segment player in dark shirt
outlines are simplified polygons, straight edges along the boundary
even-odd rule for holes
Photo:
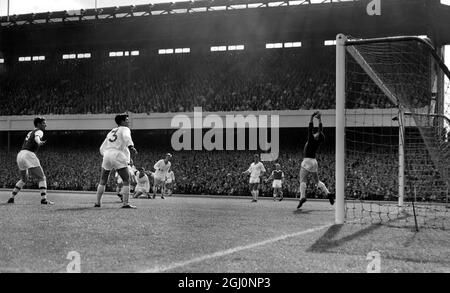
[[[54,204],[46,198],[47,184],[45,175],[36,154],[40,146],[41,146],[46,142],[42,140],[44,132],[47,126],[45,118],[41,117],[34,118],[35,129],[28,133],[22,145],[21,151],[17,154],[17,162],[21,178],[16,184],[8,201],[10,204],[14,203],[15,196],[16,196],[26,183],[28,179],[28,174],[30,174],[38,179],[38,184],[41,194],[41,204]]]
[[[284,173],[281,169],[281,165],[277,162],[275,165],[275,170],[273,170],[270,176],[267,180],[265,180],[266,183],[272,179],[273,179],[272,187],[273,189],[273,200],[275,201],[278,196],[280,201],[284,200],[283,199],[283,195],[282,186],[284,179]]]
[[[334,203],[334,196],[329,192],[324,183],[319,180],[318,173],[318,164],[316,159],[316,155],[320,145],[324,143],[325,139],[323,132],[323,127],[321,119],[321,115],[320,111],[317,111],[312,114],[309,124],[308,129],[308,138],[304,148],[303,153],[304,157],[301,165],[300,176],[300,200],[297,208],[299,209],[306,201],[306,192],[308,175],[311,174],[316,186],[326,194],[332,206]],[[314,117],[319,121],[319,125],[318,132],[314,133]]]

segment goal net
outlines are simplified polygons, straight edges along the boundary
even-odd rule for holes
[[[428,39],[416,37],[402,37],[364,40],[351,39],[339,34],[337,39],[336,62],[336,91],[337,95],[336,114],[336,187],[337,197],[336,222],[377,223],[401,227],[450,229],[449,187],[450,183],[450,146],[449,142],[450,88],[448,81],[450,74],[439,54],[432,46]]]

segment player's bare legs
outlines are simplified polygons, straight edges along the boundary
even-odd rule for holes
[[[166,186],[165,182],[166,181],[162,182],[161,187],[161,199],[164,199],[164,195],[166,191],[165,184]]]
[[[122,183],[117,183],[116,190],[117,196],[121,199],[119,200],[123,201],[123,194],[122,196],[121,192],[123,185]]]
[[[277,197],[279,197],[279,201],[282,201],[283,199],[283,195],[282,188],[274,188],[273,195],[273,200],[275,201]]]
[[[306,197],[307,181],[307,177],[309,173],[309,171],[308,171],[302,167],[300,170],[300,185],[299,189],[300,193],[300,199],[299,204],[297,208],[299,209],[306,201]]]
[[[129,204],[130,186],[130,174],[128,168],[123,168],[118,170],[117,170],[119,174],[123,181],[122,193],[123,197],[123,208],[135,208],[135,207]]]
[[[158,188],[160,185],[161,184],[159,179],[155,178],[154,181],[153,188],[152,186],[153,194],[153,199],[156,198]]]
[[[153,198],[155,198],[157,194],[158,188],[158,186],[161,190],[161,198],[164,199],[164,194],[165,190],[164,185],[165,187],[165,182],[161,180],[155,178],[155,181],[153,187]]]
[[[174,183],[165,183],[165,187],[164,185],[165,190],[165,194],[169,196],[173,195],[172,194],[172,184]]]
[[[326,186],[323,182],[319,180],[318,174],[317,172],[313,172],[312,175],[312,179],[313,177],[314,182],[319,189],[326,194],[326,195],[329,200],[331,205],[335,204],[334,203],[334,196],[331,194],[330,193]]]
[[[45,175],[43,170],[41,166],[31,168],[28,170],[31,175],[38,179],[38,185],[40,190],[41,196],[41,203],[44,204],[53,204],[53,202],[47,200],[46,194],[47,192],[47,184]]]
[[[138,190],[134,193],[133,198],[140,198],[142,196],[149,198],[150,198],[150,193],[142,190]]]
[[[101,201],[103,193],[104,193],[106,184],[109,177],[110,171],[103,168],[102,167],[100,179],[97,189],[97,201],[95,205],[95,207],[100,207],[101,205]]]
[[[134,178],[130,176],[130,178],[131,180],[130,181],[130,194],[134,194],[135,193],[135,189],[137,185],[137,182],[133,179],[131,179],[131,178]]]
[[[128,200],[129,202],[129,195],[130,191],[129,182],[129,173],[127,168],[123,168],[119,170],[117,170],[117,171],[123,182],[123,185],[121,193],[123,196],[123,206],[121,207],[130,208],[136,208],[133,206],[129,205]],[[97,201],[95,205],[95,207],[100,207],[101,205],[101,201],[109,175],[110,171],[102,168],[100,181],[97,190]]]
[[[8,201],[8,203],[14,203],[14,199],[15,197],[25,185],[28,179],[28,174],[27,170],[20,170],[20,179],[16,184],[13,190],[10,198]]]
[[[143,194],[145,194],[141,191],[137,191],[133,194],[133,198],[137,198],[141,196]]]
[[[21,179],[17,182],[12,192],[11,198],[8,201],[8,203],[14,203],[14,198],[25,185],[28,179],[28,174],[38,179],[38,185],[40,190],[41,196],[41,204],[53,204],[53,202],[49,201],[46,196],[47,190],[47,184],[45,175],[43,170],[41,166],[30,168],[27,170],[20,170],[20,175]]]
[[[250,188],[252,196],[252,202],[257,202],[259,194],[259,184],[257,183],[251,183],[250,186]]]

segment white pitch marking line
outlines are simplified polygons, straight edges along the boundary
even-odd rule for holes
[[[192,264],[201,262],[207,260],[224,256],[245,250],[272,243],[283,240],[289,238],[307,234],[315,232],[332,226],[334,224],[327,224],[319,227],[311,228],[306,230],[280,236],[255,243],[243,246],[239,246],[225,250],[202,256],[194,258],[190,260],[179,262],[175,262],[171,264],[164,266],[156,266],[139,272],[143,273],[159,273],[171,270],[177,268],[186,266]]]

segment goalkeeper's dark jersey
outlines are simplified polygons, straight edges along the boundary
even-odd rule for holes
[[[304,147],[304,149],[303,154],[304,158],[310,158],[314,159],[316,158],[316,154],[321,144],[325,141],[325,137],[323,133],[322,124],[323,123],[319,123],[319,139],[317,140],[314,139],[313,130],[314,126],[312,122],[309,123],[308,132],[308,139]]]

